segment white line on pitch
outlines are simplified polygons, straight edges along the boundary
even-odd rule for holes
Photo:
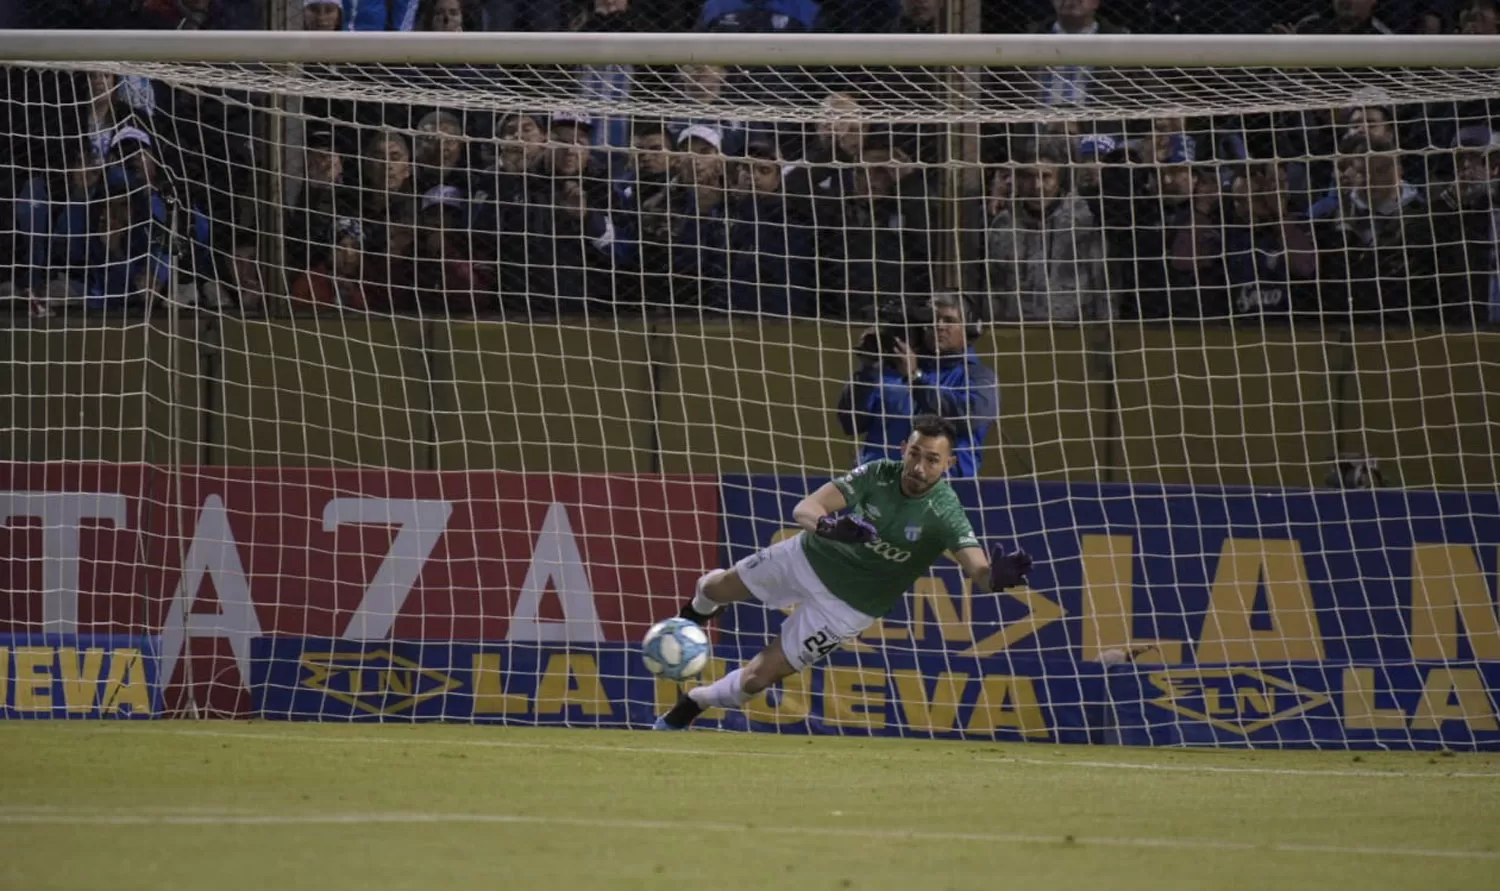
[[[1154,764],[1136,762],[1053,760],[1016,756],[982,757],[975,760],[997,763],[1014,763],[1052,767],[1097,768],[1190,773],[1257,774],[1264,775],[1395,778],[1411,778],[1500,779],[1500,772],[1450,772],[1446,771],[1420,772],[1388,771],[1349,769],[1310,769],[1243,766]]]
[[[795,753],[720,749],[683,748],[660,746],[607,745],[560,742],[547,743],[473,739],[410,738],[234,731],[165,729],[152,727],[148,724],[121,722],[106,732],[140,732],[192,737],[325,743],[393,745],[426,745],[510,749],[700,755],[723,757],[800,758],[812,756],[847,757],[847,752],[840,749],[823,749],[813,746]],[[1215,774],[1241,774],[1409,779],[1500,779],[1500,772],[1452,771],[1398,771],[1263,767],[1259,766],[1183,765],[1152,764],[1129,761],[1083,761],[1070,758],[1054,760],[1021,756],[975,756],[974,761],[1060,768],[1108,769]]]
[[[0,813],[0,824],[107,826],[157,825],[162,826],[260,826],[411,824],[505,824],[597,829],[817,836],[892,841],[962,841],[992,843],[1096,846],[1130,848],[1249,851],[1455,859],[1500,860],[1500,852],[1439,849],[1372,847],[1200,839],[1064,836],[1015,833],[957,832],[892,828],[847,828],[816,826],[779,826],[681,821],[561,817],[496,813],[417,813],[387,812],[310,814],[282,813],[204,815],[142,814],[65,814],[45,810],[34,814]]]
[[[716,755],[728,754],[750,757],[785,758],[798,757],[800,753],[782,753],[743,751],[727,752],[720,750],[670,747],[632,746],[617,746],[561,742],[556,743],[525,742],[506,740],[407,738],[368,736],[321,735],[286,733],[264,733],[208,730],[157,730],[144,726],[128,728],[136,732],[164,733],[176,736],[327,743],[401,745],[427,745],[539,750],[646,753],[655,754]]]
[[[0,805],[0,820],[7,815],[26,817],[53,815],[117,815],[128,816],[153,815],[173,817],[224,817],[249,814],[253,812],[240,808],[152,805],[70,807],[54,805]]]

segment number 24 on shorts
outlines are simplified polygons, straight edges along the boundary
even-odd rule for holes
[[[823,629],[805,639],[802,643],[803,649],[814,657],[814,661],[821,658],[838,647],[842,640],[827,630]]]

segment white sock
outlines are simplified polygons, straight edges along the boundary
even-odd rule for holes
[[[704,708],[739,708],[751,697],[742,688],[743,669],[736,669],[710,685],[698,687],[688,691],[687,695]]]
[[[695,593],[691,602],[692,608],[699,613],[705,615],[712,615],[724,606],[703,594],[704,586],[727,571],[720,569],[711,571],[700,578],[695,585]]]

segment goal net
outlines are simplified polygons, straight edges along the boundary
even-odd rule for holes
[[[1494,40],[1140,40],[805,38],[771,46],[725,38],[448,40],[432,35],[126,35],[28,41],[7,70],[0,460],[0,716],[22,717],[260,716],[279,719],[479,722],[646,728],[679,692],[644,669],[636,645],[650,623],[675,614],[699,576],[793,535],[792,505],[856,464],[898,456],[915,414],[938,411],[959,424],[953,483],[982,541],[1036,556],[1028,585],[976,594],[947,558],[863,634],[739,712],[708,712],[703,723],[728,729],[1155,745],[1490,748],[1500,744],[1500,626],[1496,603],[1500,354],[1500,69]],[[784,614],[751,601],[716,619],[710,680],[772,641]]]

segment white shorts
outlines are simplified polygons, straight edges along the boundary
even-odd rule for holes
[[[797,672],[816,663],[847,640],[856,637],[876,621],[834,596],[819,579],[806,558],[800,535],[757,552],[739,561],[734,568],[753,595],[768,607],[778,608],[795,607],[781,626],[781,645],[786,658]]]

